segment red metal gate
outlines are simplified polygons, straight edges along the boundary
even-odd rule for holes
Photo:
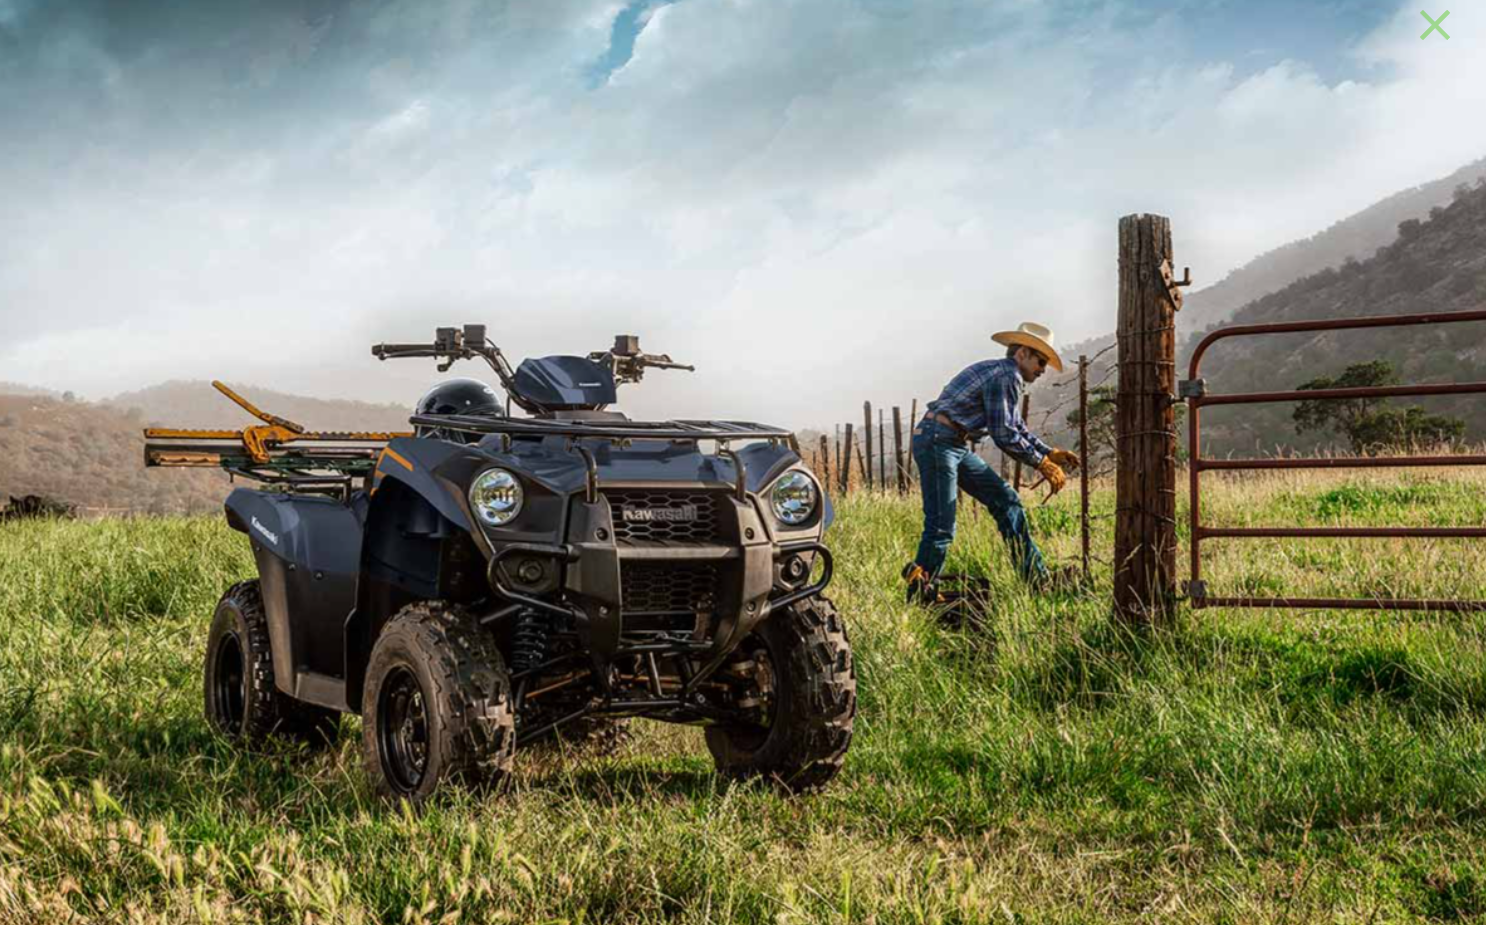
[[[1463,312],[1425,313],[1350,319],[1231,326],[1212,332],[1201,341],[1190,359],[1189,379],[1180,383],[1178,397],[1187,400],[1189,412],[1190,536],[1191,576],[1187,591],[1193,607],[1275,607],[1453,611],[1486,611],[1486,601],[1424,600],[1391,598],[1349,599],[1276,597],[1208,597],[1201,575],[1200,543],[1208,538],[1309,537],[1486,537],[1486,527],[1412,527],[1353,528],[1331,527],[1296,528],[1278,527],[1240,528],[1204,526],[1200,521],[1200,474],[1206,470],[1309,469],[1486,465],[1486,455],[1464,455],[1328,458],[1208,459],[1200,456],[1200,411],[1207,406],[1268,403],[1318,399],[1372,398],[1486,393],[1486,382],[1325,389],[1209,395],[1199,375],[1199,364],[1206,350],[1218,340],[1239,336],[1486,321],[1486,310]]]

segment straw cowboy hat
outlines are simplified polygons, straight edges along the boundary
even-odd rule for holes
[[[1026,346],[1046,356],[1050,365],[1059,372],[1063,371],[1063,364],[1053,345],[1054,337],[1052,330],[1045,326],[1031,322],[1023,322],[1015,331],[1004,331],[993,334],[993,341],[1008,346]]]

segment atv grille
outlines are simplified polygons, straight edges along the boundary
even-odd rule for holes
[[[722,533],[724,493],[715,491],[695,491],[652,489],[605,489],[604,494],[610,502],[616,542],[622,545],[695,544],[715,544],[722,542]]]
[[[714,563],[629,561],[621,565],[621,583],[622,605],[624,613],[695,612],[710,612],[714,609],[719,570]]]

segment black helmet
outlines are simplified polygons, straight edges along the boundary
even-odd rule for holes
[[[429,390],[418,402],[414,413],[421,415],[474,414],[504,416],[503,404],[496,392],[483,382],[468,377],[442,381]]]
[[[468,378],[458,378],[441,382],[429,390],[417,403],[415,413],[419,415],[464,415],[505,416],[503,405],[497,393],[483,382]],[[481,438],[478,434],[431,427],[419,426],[414,429],[417,436],[438,438],[460,443],[475,443]]]

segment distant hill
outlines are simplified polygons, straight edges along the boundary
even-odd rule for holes
[[[1356,300],[1352,306],[1320,306],[1309,300],[1293,301],[1294,285],[1325,285],[1315,277],[1325,271],[1355,273],[1365,260],[1375,274],[1391,272],[1373,261],[1400,243],[1400,227],[1417,230],[1449,205],[1475,190],[1486,173],[1486,157],[1438,180],[1398,192],[1308,238],[1286,244],[1252,260],[1212,286],[1186,294],[1182,311],[1177,316],[1178,332],[1184,341],[1183,356],[1188,355],[1198,336],[1221,323],[1247,316],[1247,311],[1262,301],[1268,311],[1290,319],[1376,313],[1379,295],[1390,285],[1382,281],[1370,292],[1350,290],[1339,297]],[[1033,391],[1031,422],[1034,430],[1063,445],[1072,445],[1077,436],[1064,422],[1070,406],[1076,407],[1076,359],[1081,353],[1092,357],[1090,383],[1117,383],[1112,372],[1117,356],[1112,333],[1062,348],[1068,370],[1061,376],[1050,377]],[[1314,449],[1318,438],[1297,436],[1289,423],[1290,405],[1243,409],[1255,426],[1232,429],[1217,425],[1220,420],[1236,419],[1239,412],[1229,409],[1211,411],[1204,418],[1204,447],[1252,452],[1256,446],[1272,450],[1277,446]],[[1227,346],[1216,348],[1203,371],[1222,369]],[[1362,353],[1360,334],[1344,342],[1359,345],[1358,351],[1341,353],[1350,363],[1372,358]],[[1477,438],[1486,435],[1486,428],[1472,424],[1471,433]],[[1474,244],[1480,254],[1486,247],[1486,238]],[[1471,285],[1464,277],[1452,284],[1464,287]],[[1345,364],[1335,369],[1316,372],[1315,377],[1340,370]],[[1435,410],[1440,402],[1424,402],[1425,406]],[[1475,307],[1468,297],[1460,307]],[[1455,272],[1438,265],[1435,272]],[[1471,244],[1460,242],[1468,255]],[[1454,403],[1465,407],[1468,398]],[[1486,295],[1475,302],[1486,303]]]
[[[80,506],[84,513],[115,512],[177,513],[218,509],[229,489],[226,474],[212,470],[146,469],[143,464],[143,428],[154,425],[194,428],[241,428],[258,422],[204,381],[172,381],[95,403],[76,400],[58,393],[7,384],[0,386],[0,489],[0,495],[40,494]],[[260,409],[317,430],[407,430],[410,409],[396,405],[310,398],[244,385],[229,385]]]
[[[136,391],[123,393],[106,400],[105,404],[121,410],[136,409],[147,425],[195,428],[237,428],[258,422],[204,380],[173,380]],[[408,430],[411,407],[335,399],[321,399],[284,393],[248,384],[226,383],[229,387],[263,411],[294,421],[312,430]]]
[[[1439,311],[1462,311],[1486,307],[1486,180],[1471,189],[1458,188],[1450,205],[1431,209],[1427,220],[1409,219],[1399,224],[1397,239],[1370,258],[1315,272],[1245,306],[1231,318],[1234,324]],[[1349,364],[1376,359],[1388,359],[1405,382],[1479,381],[1486,378],[1486,322],[1455,325],[1278,335],[1236,339],[1215,345],[1203,360],[1202,375],[1216,391],[1233,392],[1293,388],[1314,377],[1338,374]],[[1216,408],[1204,413],[1203,434],[1206,453],[1268,451],[1281,444],[1303,450],[1314,448],[1325,438],[1296,435],[1290,418],[1293,404]],[[1477,395],[1407,401],[1466,420],[1468,441],[1486,440],[1486,406]],[[1184,370],[1195,336],[1182,349],[1178,367]]]
[[[0,495],[40,494],[80,506],[83,514],[128,512],[179,513],[218,509],[229,488],[226,474],[213,470],[146,469],[143,464],[143,418],[109,406],[42,396],[0,395],[0,488]]]
[[[39,396],[62,397],[60,393],[50,389],[5,381],[0,381],[0,395]]]
[[[1362,260],[1396,239],[1399,224],[1410,219],[1422,219],[1434,208],[1449,204],[1457,187],[1473,188],[1479,178],[1486,176],[1486,157],[1470,164],[1441,179],[1395,193],[1369,207],[1335,223],[1315,235],[1289,243],[1258,256],[1213,285],[1187,294],[1178,321],[1179,331],[1189,332],[1227,320],[1246,304],[1278,290],[1300,278],[1330,267],[1339,267],[1348,259]]]

